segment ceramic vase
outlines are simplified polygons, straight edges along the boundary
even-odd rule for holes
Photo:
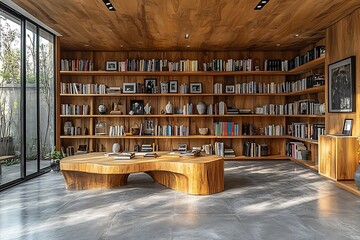
[[[112,152],[115,153],[119,153],[120,151],[120,144],[118,143],[114,143],[112,147]]]
[[[170,101],[168,101],[167,105],[165,107],[165,113],[168,114],[172,114],[172,105]]]
[[[206,107],[207,107],[205,103],[203,102],[198,102],[196,107],[199,114],[201,115],[206,113]]]

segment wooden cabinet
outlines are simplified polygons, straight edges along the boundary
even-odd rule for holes
[[[336,181],[341,180],[352,180],[357,167],[358,161],[358,153],[357,155],[358,144],[357,137],[349,136],[337,136],[326,135],[320,136],[320,140],[319,142],[320,146],[319,157],[319,173],[331,179]]]
[[[133,151],[135,145],[149,144],[158,146],[158,150],[163,151],[177,149],[180,144],[186,144],[189,149],[207,144],[213,145],[217,142],[223,142],[226,148],[233,148],[236,156],[230,159],[289,159],[285,147],[288,141],[302,141],[308,143],[311,147],[316,146],[317,142],[310,139],[293,137],[286,134],[287,124],[303,119],[308,123],[315,122],[324,122],[324,115],[302,114],[286,114],[282,113],[270,114],[255,114],[255,109],[271,105],[283,105],[306,96],[311,99],[314,95],[320,102],[324,100],[320,97],[324,92],[324,85],[294,92],[258,93],[225,93],[226,86],[254,82],[258,83],[279,84],[286,82],[290,79],[314,68],[324,66],[324,56],[290,71],[250,71],[228,72],[171,72],[167,71],[159,72],[84,71],[60,71],[60,82],[67,84],[103,84],[109,87],[123,87],[123,83],[144,84],[145,79],[156,79],[158,87],[163,82],[176,80],[179,88],[181,84],[201,83],[202,87],[201,93],[190,93],[186,94],[174,93],[143,93],[97,94],[77,94],[59,93],[59,109],[64,104],[80,106],[87,105],[89,110],[84,114],[60,114],[57,118],[61,126],[59,138],[59,146],[72,146],[76,151],[80,145],[87,145],[89,151],[111,151],[111,146],[116,142],[121,145],[121,149]],[[139,135],[109,136],[109,126],[124,126],[127,133],[150,120],[153,125],[161,126],[165,125],[178,126],[182,125],[188,128],[189,136],[173,135],[169,136],[157,135],[153,133]],[[232,115],[228,113],[222,114],[197,114],[196,105],[201,101],[208,105],[223,102],[229,107],[240,109],[249,109],[252,113]],[[268,145],[268,156],[256,157],[244,157],[244,146],[246,142]],[[219,135],[215,134],[214,124],[219,122],[238,124],[240,134],[228,136],[223,134]],[[129,115],[131,104],[135,100],[152,105],[151,114]],[[193,106],[193,114],[176,114],[168,115],[164,114],[164,109],[169,100],[172,104],[175,112],[191,102]],[[124,115],[109,114],[114,102],[122,104],[126,110]],[[71,122],[72,126],[79,130],[77,135],[64,134],[64,126],[66,122]],[[96,126],[100,123],[106,123],[106,134],[96,134]],[[94,62],[95,69],[101,69],[99,65],[105,65],[105,60],[109,58],[103,56]],[[275,127],[283,128],[281,134],[269,133],[263,129]],[[252,134],[244,134],[243,129],[244,123],[252,126]],[[107,114],[99,114],[98,107],[101,103],[107,107]],[[200,136],[198,128],[209,127],[209,134]],[[222,84],[223,93],[214,93],[214,87],[217,83]],[[77,53],[72,56],[86,58],[86,53]],[[89,53],[90,58],[95,58],[96,53]]]

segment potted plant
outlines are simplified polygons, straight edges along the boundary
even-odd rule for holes
[[[50,160],[50,168],[55,172],[59,172],[60,170],[60,161],[63,157],[63,153],[61,151],[57,151],[54,146],[54,150],[51,152],[50,157],[51,155]]]
[[[360,164],[358,163],[357,169],[354,174],[354,178],[355,184],[356,184],[358,189],[360,190]],[[357,151],[358,155],[360,155],[360,145]],[[360,138],[359,136],[358,140],[359,146],[360,144]]]

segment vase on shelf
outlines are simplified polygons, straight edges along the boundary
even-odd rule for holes
[[[360,164],[358,164],[357,169],[354,174],[354,180],[356,185],[359,191],[360,189]]]
[[[168,114],[172,114],[173,108],[173,107],[170,101],[169,100],[165,107],[165,113]]]
[[[196,107],[199,114],[202,115],[206,113],[206,104],[203,102],[201,101],[197,103]]]

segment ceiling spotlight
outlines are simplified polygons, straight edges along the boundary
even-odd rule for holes
[[[186,45],[187,48],[190,48],[190,45]]]
[[[260,10],[271,0],[260,0],[260,1],[256,6],[254,9],[255,10]]]
[[[295,34],[294,37],[299,37],[300,35],[299,34]]]
[[[91,45],[87,44],[84,44],[85,47],[89,47]]]
[[[189,34],[187,32],[185,35],[185,39],[189,39]]]
[[[113,11],[115,11],[115,9],[110,1],[111,0],[103,0],[103,1],[105,5],[108,9],[108,10]]]
[[[277,43],[276,46],[278,47],[282,44],[279,43]]]

